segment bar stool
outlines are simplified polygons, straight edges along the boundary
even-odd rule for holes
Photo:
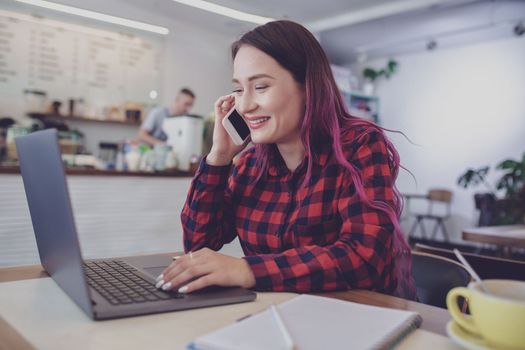
[[[417,228],[420,229],[422,238],[427,239],[425,226],[424,224],[426,220],[434,221],[435,223],[430,239],[434,239],[440,229],[446,242],[450,241],[448,233],[444,224],[444,221],[450,217],[450,207],[453,195],[451,191],[442,189],[431,189],[423,199],[428,200],[428,208],[426,213],[416,213],[411,215],[415,217],[415,221],[409,233],[409,237],[412,237]],[[445,214],[436,213],[434,207],[438,205],[445,206]]]

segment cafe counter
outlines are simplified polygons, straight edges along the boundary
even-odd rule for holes
[[[178,170],[160,171],[153,172],[139,171],[125,171],[109,170],[105,170],[90,168],[81,168],[69,167],[65,169],[67,175],[104,176],[134,176],[157,177],[193,177],[195,171],[184,171]],[[20,174],[20,170],[18,166],[14,165],[0,165],[0,174]]]
[[[66,170],[68,186],[71,201],[84,258],[91,258],[153,253],[164,251],[183,251],[180,215],[192,178],[193,173],[180,171],[152,173],[146,172],[125,172],[70,168]],[[0,167],[0,238],[3,242],[0,246],[0,266],[25,265],[39,263],[38,255],[22,179],[17,166]]]

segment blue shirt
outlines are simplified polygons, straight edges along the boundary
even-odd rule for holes
[[[167,136],[164,132],[162,128],[164,120],[170,116],[168,108],[164,107],[157,107],[150,112],[147,117],[142,123],[141,128],[145,129],[154,137],[162,141],[167,141]]]

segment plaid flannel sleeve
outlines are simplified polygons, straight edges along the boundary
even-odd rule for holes
[[[186,252],[198,250],[205,247],[215,250],[219,250],[223,245],[232,241],[236,236],[234,225],[234,218],[231,198],[232,194],[228,184],[232,165],[222,166],[213,166],[206,163],[205,157],[201,162],[192,183],[184,206],[181,215],[183,234],[184,248]]]
[[[333,244],[322,246],[307,246],[290,249],[278,254],[257,255],[245,257],[255,276],[256,282],[255,289],[261,290],[305,292],[356,289],[369,289],[390,293],[394,287],[392,281],[392,242],[393,226],[391,221],[385,213],[367,206],[359,199],[350,177],[341,192],[337,205],[342,222],[338,240]],[[373,201],[392,203],[393,195],[393,183],[385,141],[379,133],[373,133],[366,137],[349,161],[361,172],[367,196]]]

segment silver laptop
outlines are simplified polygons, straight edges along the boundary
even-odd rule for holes
[[[155,279],[171,262],[171,258],[159,256],[147,257],[134,257],[121,259],[83,260],[81,253],[57,137],[57,130],[49,129],[15,139],[27,199],[41,262],[45,270],[70,298],[93,319],[98,320],[172,311],[250,301],[256,299],[256,292],[240,288],[209,287],[203,290],[185,295],[174,292],[165,292],[155,289]]]

